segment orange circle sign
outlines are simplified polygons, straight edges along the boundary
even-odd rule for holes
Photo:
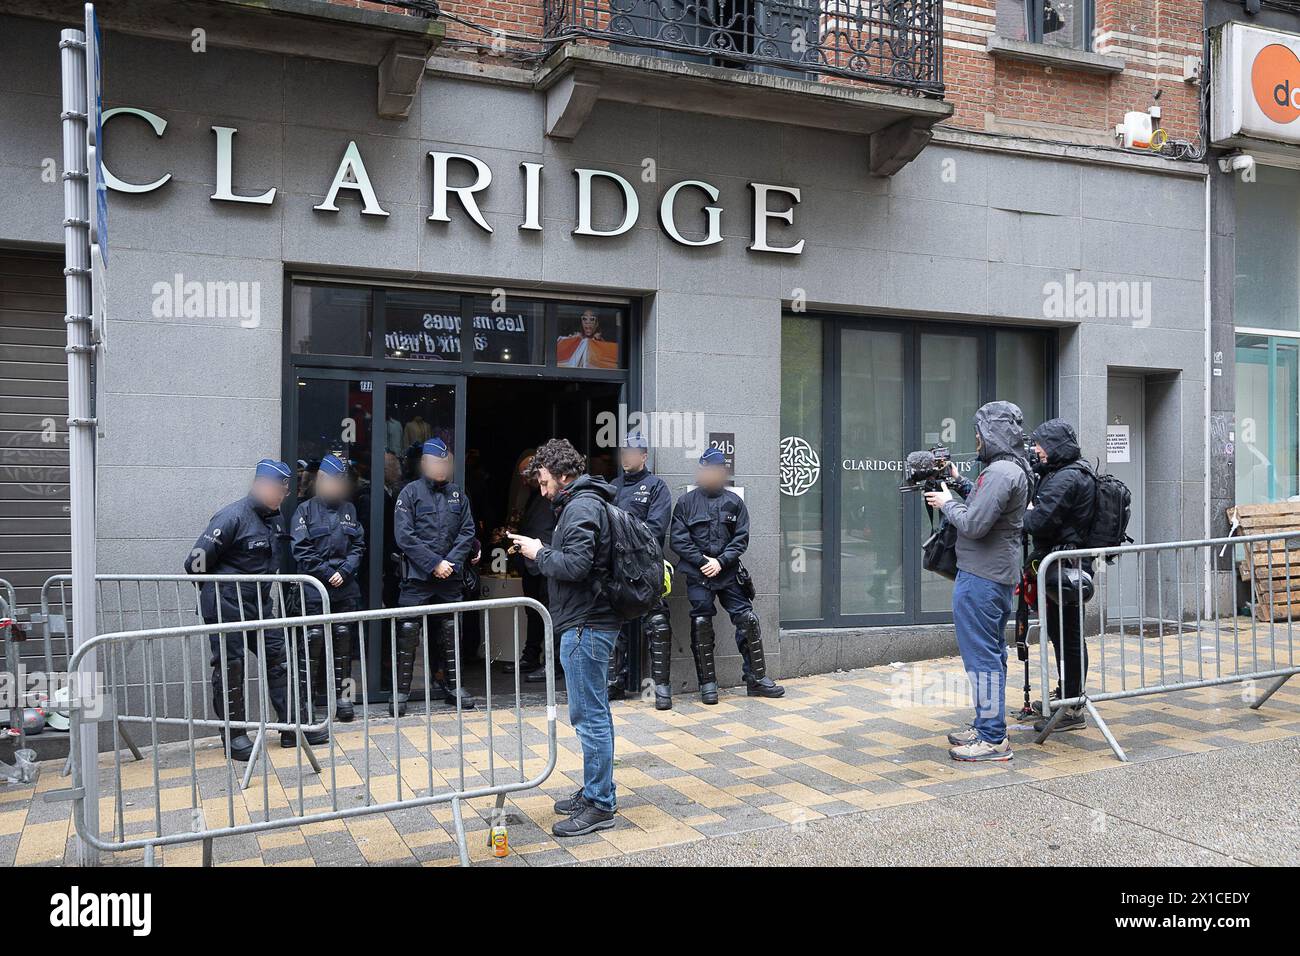
[[[1255,99],[1262,112],[1272,121],[1279,124],[1290,123],[1300,117],[1300,60],[1289,47],[1279,44],[1268,44],[1257,54],[1251,68],[1251,82]]]

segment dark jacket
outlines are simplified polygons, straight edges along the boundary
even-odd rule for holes
[[[538,539],[547,545],[551,543],[556,523],[556,513],[551,503],[538,490],[532,490],[524,509],[517,533]],[[522,562],[524,572],[533,575],[541,574],[536,562],[521,555],[516,555]]]
[[[957,531],[956,553],[958,569],[998,583],[1012,584],[1020,579],[1022,566],[1022,524],[1030,488],[1028,464],[1023,457],[1024,438],[1021,411],[1010,402],[995,401],[981,407],[975,415],[975,427],[981,441],[979,456],[984,465],[964,501],[954,498],[943,507],[944,515]]]
[[[462,587],[464,566],[470,557],[476,531],[469,501],[457,485],[451,482],[436,483],[422,477],[407,484],[398,495],[394,516],[394,532],[397,545],[403,556],[403,573],[406,580],[428,582],[449,595],[459,596]],[[446,579],[433,578],[433,571],[444,559],[454,565],[456,573]]]
[[[1063,419],[1053,419],[1042,424],[1031,434],[1031,439],[1042,447],[1047,454],[1047,462],[1035,462],[1034,469],[1039,478],[1032,508],[1025,514],[1024,527],[1033,540],[1032,558],[1040,559],[1053,550],[1085,546],[1094,511],[1096,487],[1088,464],[1081,460],[1081,451],[1075,430]]]
[[[671,535],[671,546],[678,559],[677,569],[685,575],[689,584],[702,585],[716,591],[734,582],[741,557],[747,548],[749,537],[749,517],[744,501],[734,491],[724,488],[712,494],[697,486],[679,498],[673,512]],[[705,578],[700,569],[708,557],[718,558],[722,566],[721,572],[713,578]]]
[[[311,575],[326,585],[333,611],[343,607],[343,602],[356,602],[361,598],[359,579],[365,555],[365,535],[352,502],[344,501],[331,505],[317,495],[298,506],[291,524],[292,553],[300,572]],[[312,613],[320,612],[320,600],[314,589],[307,588],[305,592],[307,608]],[[343,583],[337,588],[329,586],[327,582],[336,572],[342,575]]]
[[[662,479],[646,468],[637,472],[621,474],[616,486],[615,504],[644,522],[663,547],[665,543],[671,519],[672,505],[671,491]]]
[[[265,508],[250,495],[219,509],[183,563],[188,574],[275,574],[284,570],[287,561],[288,543],[280,511]],[[272,583],[221,584],[219,612],[215,582],[205,582],[200,587],[200,608],[205,622],[251,620],[272,615]]]
[[[541,573],[548,579],[548,606],[556,634],[581,625],[616,631],[624,622],[614,611],[598,585],[599,578],[606,573],[610,563],[609,527],[604,504],[614,502],[615,488],[604,479],[584,474],[567,486],[554,501],[556,521],[551,543],[539,552],[536,560]]]

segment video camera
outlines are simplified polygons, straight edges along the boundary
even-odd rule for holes
[[[945,446],[935,446],[930,449],[911,452],[906,457],[903,479],[899,487],[900,492],[907,492],[919,490],[930,491],[938,490],[942,482],[951,478],[950,466],[951,460],[949,449]]]

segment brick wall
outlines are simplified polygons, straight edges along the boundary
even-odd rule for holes
[[[1199,137],[1198,85],[1183,82],[1184,56],[1201,56],[1202,0],[1096,0],[1095,52],[1121,57],[1127,65],[1120,74],[1096,74],[1019,62],[989,55],[984,46],[995,30],[997,0],[944,0],[944,73],[947,100],[957,108],[950,124],[961,128],[1081,142],[1112,144],[1111,132],[1127,110],[1147,110],[1157,89],[1162,91],[1163,124],[1172,137],[1195,142]],[[542,36],[543,0],[443,0],[443,12],[501,32],[493,49],[493,37],[448,19],[447,41],[440,54],[504,62],[521,62],[543,48],[527,39]],[[325,0],[348,5],[379,7],[399,12],[399,8],[363,0]]]

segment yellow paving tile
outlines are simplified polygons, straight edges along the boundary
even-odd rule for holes
[[[57,821],[31,824],[23,827],[14,863],[15,867],[63,860],[70,831],[70,818]]]
[[[0,836],[10,835],[21,832],[27,815],[27,809],[24,805],[21,809],[0,812]]]
[[[256,836],[260,846],[263,851],[289,846],[304,845],[306,841],[297,827],[260,833]]]
[[[382,863],[410,857],[410,850],[395,827],[383,815],[368,815],[347,819],[347,827],[359,850],[368,863]]]
[[[613,843],[607,842],[595,842],[577,845],[565,845],[564,847],[578,862],[586,862],[608,858],[619,854],[620,850]],[[603,835],[614,831],[603,831]]]
[[[704,807],[711,809],[726,806],[735,806],[742,802],[737,797],[722,790],[697,777],[689,776],[680,776],[662,779],[658,782],[670,787]]]

